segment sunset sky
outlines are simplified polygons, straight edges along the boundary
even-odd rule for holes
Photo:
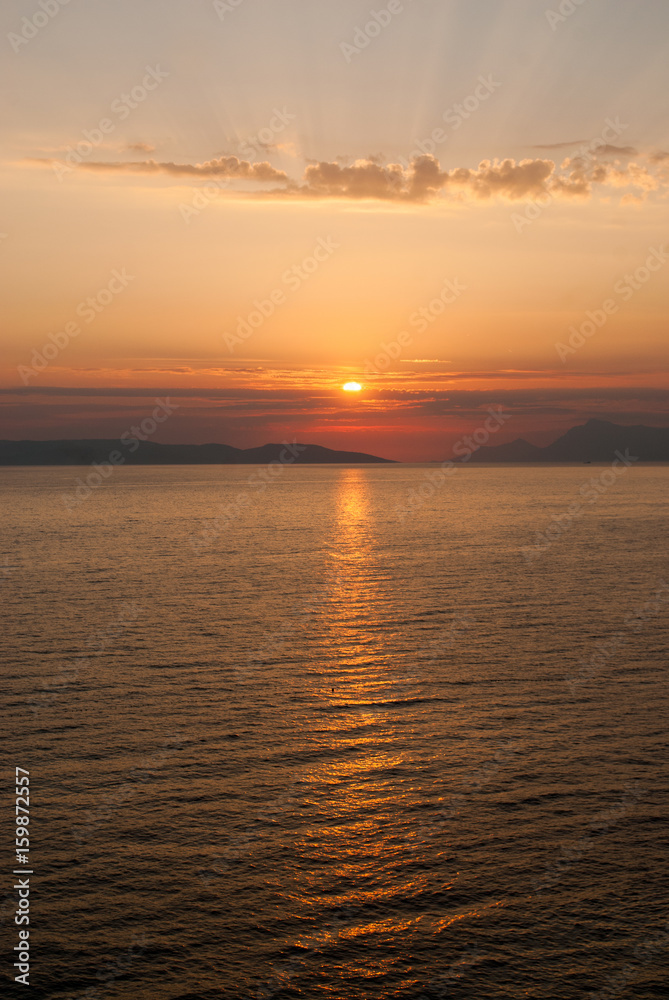
[[[3,287],[2,438],[118,437],[167,395],[180,403],[155,440],[252,446],[286,438],[415,461],[442,459],[459,436],[478,426],[492,403],[512,414],[498,441],[524,437],[541,444],[590,417],[669,426],[667,307],[669,292],[669,73],[666,0],[586,0],[581,5],[520,0],[410,0],[383,2],[283,0],[114,0],[5,0],[2,9],[2,203],[0,222]],[[352,378],[364,386],[360,395],[341,391]]]

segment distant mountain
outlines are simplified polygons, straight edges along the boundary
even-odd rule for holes
[[[625,426],[591,418],[586,424],[573,427],[551,444],[545,447],[534,446],[523,439],[518,439],[508,444],[482,447],[472,455],[471,461],[488,463],[567,462],[578,463],[589,462],[613,462],[616,451],[624,452],[629,449],[630,455],[641,461],[669,461],[669,428],[654,428],[642,426]]]
[[[391,460],[357,452],[336,451],[317,445],[287,445],[274,443],[244,450],[221,444],[189,445],[161,444],[149,441],[138,443],[133,437],[125,441],[97,439],[32,441],[0,441],[0,466],[88,465],[110,461],[110,455],[115,452],[117,464],[145,465],[220,464],[251,465],[266,465],[274,461],[286,462],[293,457],[296,464],[392,464]],[[471,461],[479,463],[588,462],[613,462],[616,450],[624,453],[628,448],[631,456],[644,462],[669,461],[669,428],[618,425],[607,421],[593,419],[584,424],[572,428],[547,447],[538,447],[520,438],[508,444],[481,447],[472,456]]]
[[[273,461],[280,461],[286,464],[311,464],[342,464],[387,463],[391,460],[356,452],[335,451],[318,445],[300,445],[268,444],[258,448],[242,450],[223,444],[191,445],[168,445],[148,441],[139,443],[133,437],[126,441],[97,439],[80,440],[14,441],[0,441],[0,466],[87,465],[109,461],[112,453],[119,457],[111,460],[117,464],[145,465],[216,464],[268,464]]]
[[[305,464],[354,464],[371,463],[396,464],[391,460],[357,452],[335,451],[322,446],[314,445],[299,446],[295,446],[306,449],[298,455],[296,461]],[[265,464],[277,459],[286,448],[284,444],[269,444],[253,449],[248,449],[240,453],[243,457],[239,460],[241,464]]]

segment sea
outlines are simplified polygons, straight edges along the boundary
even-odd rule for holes
[[[668,752],[669,467],[661,466],[461,466],[445,475],[438,467],[413,465],[289,466],[267,470],[238,466],[122,467],[84,489],[82,468],[3,468],[0,584],[4,619],[1,958],[7,996],[96,1000],[321,1000],[519,1000],[648,1000],[669,995]],[[18,936],[16,879],[30,871],[30,992],[12,981]],[[29,859],[14,855],[14,768],[30,776]]]

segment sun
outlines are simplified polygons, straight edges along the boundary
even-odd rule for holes
[[[342,386],[344,391],[349,392],[360,392],[362,389],[362,385],[356,382],[348,382]]]

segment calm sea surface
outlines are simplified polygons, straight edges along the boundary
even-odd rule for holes
[[[333,1000],[468,998],[666,998],[669,960],[667,609],[669,605],[669,468],[636,467],[602,487],[603,467],[461,468],[442,486],[428,486],[428,467],[286,467],[263,493],[249,483],[249,467],[121,468],[79,505],[64,505],[83,469],[2,469],[3,534],[0,583],[5,625],[2,868],[3,975],[11,978],[15,928],[11,846],[14,766],[31,770],[31,993],[34,998],[189,998],[327,998]],[[579,491],[593,476],[604,491],[591,504]],[[574,500],[585,506],[570,522],[564,515]]]

